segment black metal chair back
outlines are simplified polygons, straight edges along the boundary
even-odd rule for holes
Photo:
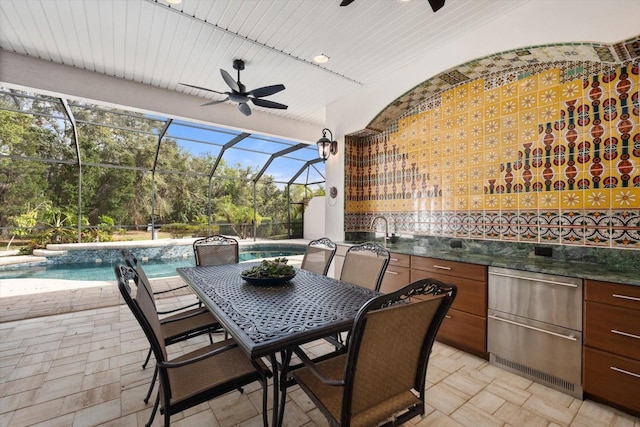
[[[367,242],[352,246],[347,250],[342,270],[340,276],[340,280],[353,284],[379,291],[384,275],[390,259],[390,254],[388,250],[377,243],[373,242]]]
[[[336,252],[336,244],[326,237],[319,239],[310,241],[307,247],[302,261],[301,268],[322,275],[326,275]]]
[[[196,240],[193,244],[194,253],[197,266],[218,265],[235,263],[239,263],[239,247],[236,239],[219,235],[213,235],[208,237]]]

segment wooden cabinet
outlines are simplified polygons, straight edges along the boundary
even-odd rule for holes
[[[457,295],[440,329],[437,339],[443,342],[484,358],[488,359],[486,343],[487,333],[487,266],[424,257],[411,256],[411,282],[424,278],[432,278],[457,286]]]
[[[640,416],[640,400],[638,396],[640,389],[640,287],[589,280],[585,280],[584,350],[583,388],[586,396],[620,408]]]
[[[394,253],[390,253],[390,261],[386,270],[381,284],[380,291],[384,293],[390,293],[400,289],[405,286],[411,283],[410,270],[410,262],[411,256],[409,255]]]

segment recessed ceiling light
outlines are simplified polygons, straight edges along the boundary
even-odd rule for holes
[[[329,59],[329,57],[324,54],[319,54],[321,55],[318,55],[313,58],[313,62],[317,64],[322,64],[326,63]]]
[[[183,1],[181,0],[165,0],[168,2],[166,3],[175,4],[179,4]]]

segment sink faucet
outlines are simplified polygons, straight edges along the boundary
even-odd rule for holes
[[[377,219],[381,219],[384,221],[385,229],[385,235],[384,240],[385,246],[389,238],[388,227],[388,223],[387,219],[383,216],[375,216],[372,220],[370,227],[370,228],[375,230],[374,225]]]

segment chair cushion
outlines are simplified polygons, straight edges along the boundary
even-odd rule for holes
[[[302,368],[293,372],[297,382],[311,397],[314,402],[324,407],[336,423],[340,423],[343,394],[343,387],[327,385],[321,382],[316,375],[307,368]],[[413,405],[422,403],[419,398],[409,391],[404,391],[378,404],[352,416],[351,426],[371,426],[380,424],[389,418],[389,414],[397,413],[404,410]],[[328,379],[340,380],[344,377],[344,370],[347,359],[346,355],[341,355],[316,364],[316,368]]]
[[[171,389],[171,406],[202,393],[206,394],[217,387],[231,391],[239,386],[234,385],[234,381],[239,381],[247,377],[257,377],[256,370],[251,361],[238,346],[231,349],[197,362],[182,367],[166,369]],[[171,360],[171,362],[177,362],[192,358],[229,344],[233,344],[234,340],[227,340],[212,344]],[[269,372],[262,362],[258,361],[265,371]],[[216,391],[215,395],[220,394],[220,389]]]
[[[161,328],[164,339],[169,342],[173,339],[193,332],[207,328],[219,329],[221,326],[213,315],[205,308],[197,308],[184,311],[165,318],[161,319]]]

